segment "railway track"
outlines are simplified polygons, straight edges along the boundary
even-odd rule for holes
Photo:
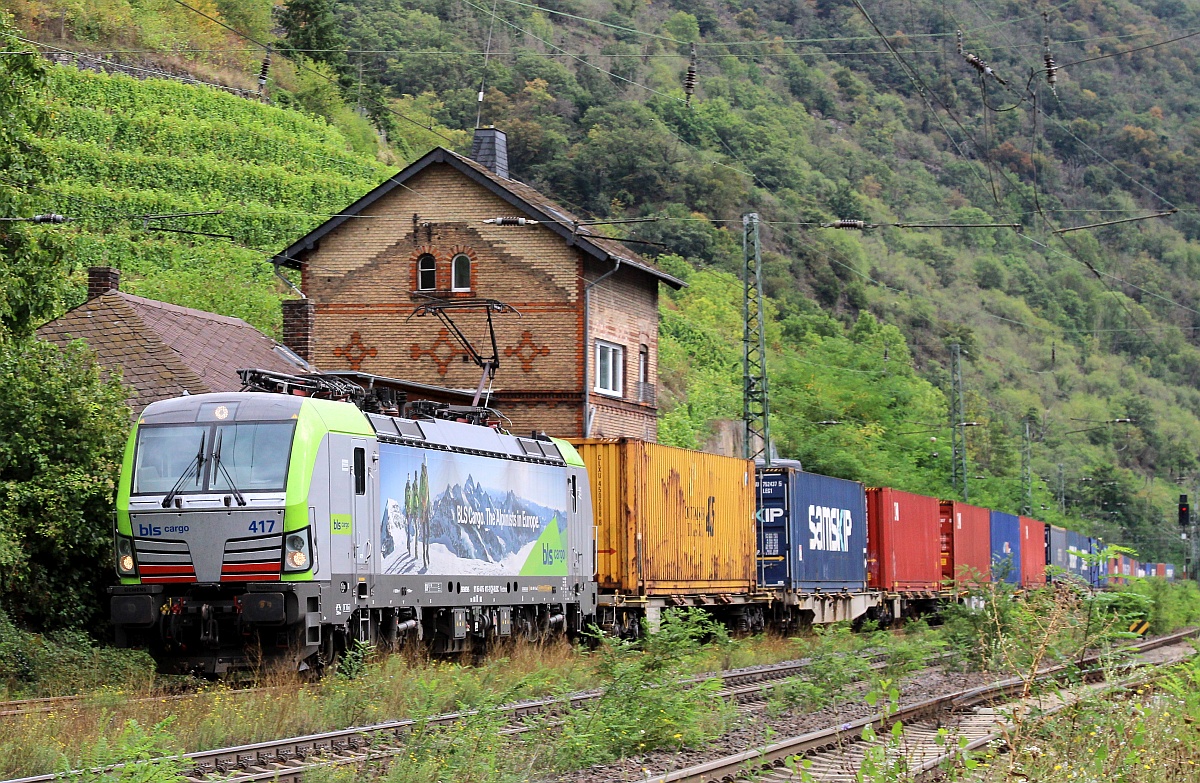
[[[36,714],[42,714],[89,707],[104,699],[96,694],[78,694],[69,696],[48,697],[0,702],[0,718]],[[130,704],[179,701],[195,697],[203,693],[201,687],[187,689],[186,692],[169,691],[156,695],[132,698],[121,697],[121,704]],[[276,686],[268,687],[251,687],[222,690],[221,694],[235,696],[252,693],[260,693],[281,690]]]
[[[788,739],[779,742],[647,779],[647,783],[711,783],[751,777],[757,781],[799,781],[797,770],[803,761],[806,773],[818,781],[853,781],[868,754],[889,764],[897,760],[897,750],[887,745],[888,730],[896,723],[903,723],[904,735],[898,745],[904,755],[905,779],[917,780],[939,770],[950,758],[982,747],[1003,736],[1006,715],[986,706],[1024,692],[1025,681],[1015,678],[981,688],[974,688],[907,705],[890,714],[882,713]],[[1065,699],[1050,696],[1038,705],[1042,715],[1057,711],[1103,685],[1087,684],[1067,691]],[[1195,628],[1129,646],[1135,651],[1144,652],[1172,645],[1197,635]],[[1097,656],[1080,662],[1092,681],[1102,677]],[[1047,668],[1039,674],[1039,680],[1055,679],[1067,673],[1070,667],[1064,665]],[[871,726],[878,739],[869,742],[861,738],[866,727]]]
[[[416,720],[401,720],[181,755],[184,779],[192,783],[252,783],[258,781],[298,782],[315,769],[347,765],[384,764],[406,751],[406,740],[413,731],[450,726],[481,713],[467,710]],[[883,727],[889,720],[876,716],[678,772],[651,780],[696,782],[732,779],[750,770],[775,771],[786,758],[829,751],[857,738],[868,721]],[[752,667],[689,678],[682,683],[696,682],[716,676],[722,680],[722,689],[713,695],[743,705],[769,699],[771,689],[784,680],[803,673],[812,659]],[[531,716],[550,717],[602,697],[602,690],[572,694],[568,697],[518,702],[496,708],[493,715],[509,724],[498,733],[509,737],[535,729],[522,721]],[[977,704],[1020,689],[1022,680],[1010,680],[993,686],[935,699],[906,707],[890,718],[915,725],[955,706],[954,699],[968,699],[963,704]],[[1,783],[52,783],[82,776],[82,770],[15,779]],[[1196,634],[1195,629],[1141,643],[1136,649],[1146,650],[1169,645]],[[883,654],[872,655],[871,669],[879,670],[888,665]],[[1057,670],[1049,670],[1042,676],[1053,676]]]
[[[185,779],[194,783],[209,783],[217,776],[223,781],[299,781],[305,772],[324,767],[383,761],[403,752],[408,735],[415,730],[451,726],[465,719],[479,715],[479,711],[463,711],[421,719],[405,719],[334,731],[186,754],[181,757]],[[722,680],[722,688],[713,695],[743,705],[765,700],[774,686],[805,671],[812,663],[811,657],[774,664],[755,666],[690,677],[680,681],[683,686],[717,677]],[[519,734],[532,730],[523,720],[534,715],[549,716],[582,706],[601,697],[604,691],[595,690],[549,699],[521,701],[496,708],[494,716],[509,723],[501,735]],[[81,776],[81,770],[8,780],[0,783],[51,783]],[[868,650],[871,669],[878,670],[887,666],[885,653]],[[938,655],[931,664],[945,657]]]

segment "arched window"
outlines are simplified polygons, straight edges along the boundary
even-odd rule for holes
[[[452,290],[457,291],[469,291],[471,288],[471,258],[463,252],[454,256],[452,260]]]
[[[418,290],[434,290],[436,287],[436,259],[432,254],[426,253],[420,256],[417,261],[418,275]]]

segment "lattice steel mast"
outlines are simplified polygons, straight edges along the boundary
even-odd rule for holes
[[[967,476],[967,460],[965,438],[965,408],[961,362],[961,346],[957,343],[950,345],[952,364],[951,416],[952,432],[952,485],[956,491],[961,488],[963,501],[969,500]]]
[[[743,398],[744,454],[747,459],[755,459],[761,454],[767,467],[771,459],[769,419],[769,402],[763,306],[762,267],[759,231],[759,217],[756,212],[743,215],[743,242],[744,256],[743,279],[743,316],[744,326],[743,349]]]

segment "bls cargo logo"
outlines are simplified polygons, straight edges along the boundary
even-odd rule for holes
[[[565,549],[552,547],[549,544],[542,543],[542,557],[543,565],[547,566],[551,566],[557,563],[562,563],[566,561]]]
[[[179,525],[157,526],[137,523],[137,535],[144,537],[160,536],[165,533],[186,533],[190,529],[188,525]]]
[[[808,510],[810,534],[809,548],[813,550],[840,552],[848,552],[853,527],[850,510],[829,507],[810,505]]]

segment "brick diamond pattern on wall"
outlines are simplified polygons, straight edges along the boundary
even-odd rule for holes
[[[528,373],[532,371],[534,360],[540,356],[549,355],[550,351],[548,346],[535,344],[531,331],[526,330],[522,332],[521,340],[514,346],[507,346],[504,352],[507,357],[516,357],[522,367],[523,372]]]
[[[451,362],[456,356],[467,356],[466,352],[451,339],[448,329],[444,327],[439,330],[437,339],[427,348],[423,348],[417,343],[412,344],[410,348],[410,355],[415,361],[424,356],[428,356],[436,363],[438,375],[445,377]]]
[[[357,330],[351,333],[350,341],[347,345],[335,348],[333,354],[346,360],[350,365],[351,369],[356,371],[360,370],[363,361],[368,357],[376,357],[378,353],[377,348],[364,345],[361,336]]]

